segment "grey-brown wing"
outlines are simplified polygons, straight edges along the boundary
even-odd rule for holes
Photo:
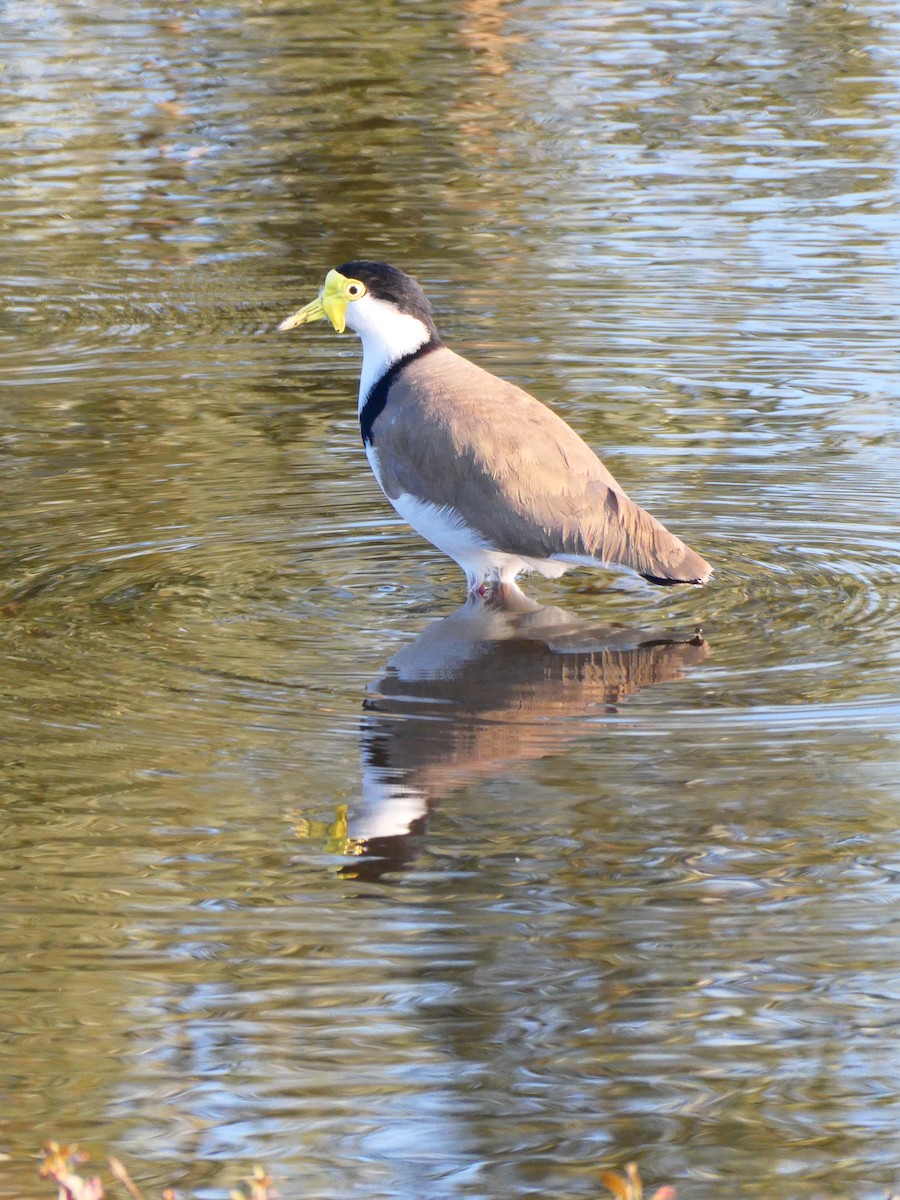
[[[658,582],[696,581],[709,577],[710,567],[647,512],[631,501],[594,453],[563,420],[530,395],[444,348],[411,363],[392,384],[386,406],[372,429],[385,490],[390,497],[406,492],[455,511],[496,550],[538,559],[560,556],[626,566]]]

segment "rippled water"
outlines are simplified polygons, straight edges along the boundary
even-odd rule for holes
[[[677,1183],[680,1197],[874,1197],[900,1185],[895,1040],[898,1006],[898,518],[900,23],[888,0],[698,4],[644,0],[594,6],[479,0],[361,5],[7,5],[0,20],[4,100],[0,195],[3,554],[0,567],[3,816],[0,945],[0,1195],[50,1195],[29,1158],[49,1136],[120,1155],[147,1189],[220,1196],[255,1162],[266,1163],[284,1196],[598,1196],[598,1169],[638,1158],[647,1181]],[[277,321],[313,295],[327,267],[358,254],[386,258],[417,273],[453,346],[553,403],[597,448],[628,490],[717,565],[712,586],[672,593],[597,572],[532,583],[517,610],[465,604],[462,574],[395,519],[369,478],[354,416],[359,347],[321,327],[276,336]]]

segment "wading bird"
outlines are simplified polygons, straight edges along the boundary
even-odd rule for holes
[[[464,570],[470,592],[483,594],[488,584],[510,585],[522,571],[556,578],[573,565],[629,568],[656,585],[705,584],[712,573],[711,565],[629,498],[597,456],[568,424],[536,398],[451,351],[440,339],[426,295],[413,278],[388,264],[358,259],[328,272],[319,297],[279,324],[279,331],[327,318],[338,333],[350,327],[362,340],[363,358],[359,391],[359,417],[364,447],[378,483],[400,516]]]

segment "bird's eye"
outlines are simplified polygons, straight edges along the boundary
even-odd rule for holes
[[[355,300],[365,294],[366,288],[360,281],[352,281],[347,284],[345,291],[348,297]]]

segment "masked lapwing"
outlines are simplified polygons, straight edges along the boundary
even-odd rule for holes
[[[385,263],[357,260],[329,271],[318,298],[281,322],[279,331],[327,318],[338,333],[351,328],[362,340],[363,359],[359,390],[359,417],[363,443],[377,482],[401,517],[464,570],[470,592],[483,594],[488,584],[510,585],[520,573],[531,571],[556,578],[573,565],[628,568],[656,585],[704,584],[713,571],[707,562],[629,498],[597,456],[566,422],[527,392],[472,363],[442,344],[425,292],[409,275]]]

